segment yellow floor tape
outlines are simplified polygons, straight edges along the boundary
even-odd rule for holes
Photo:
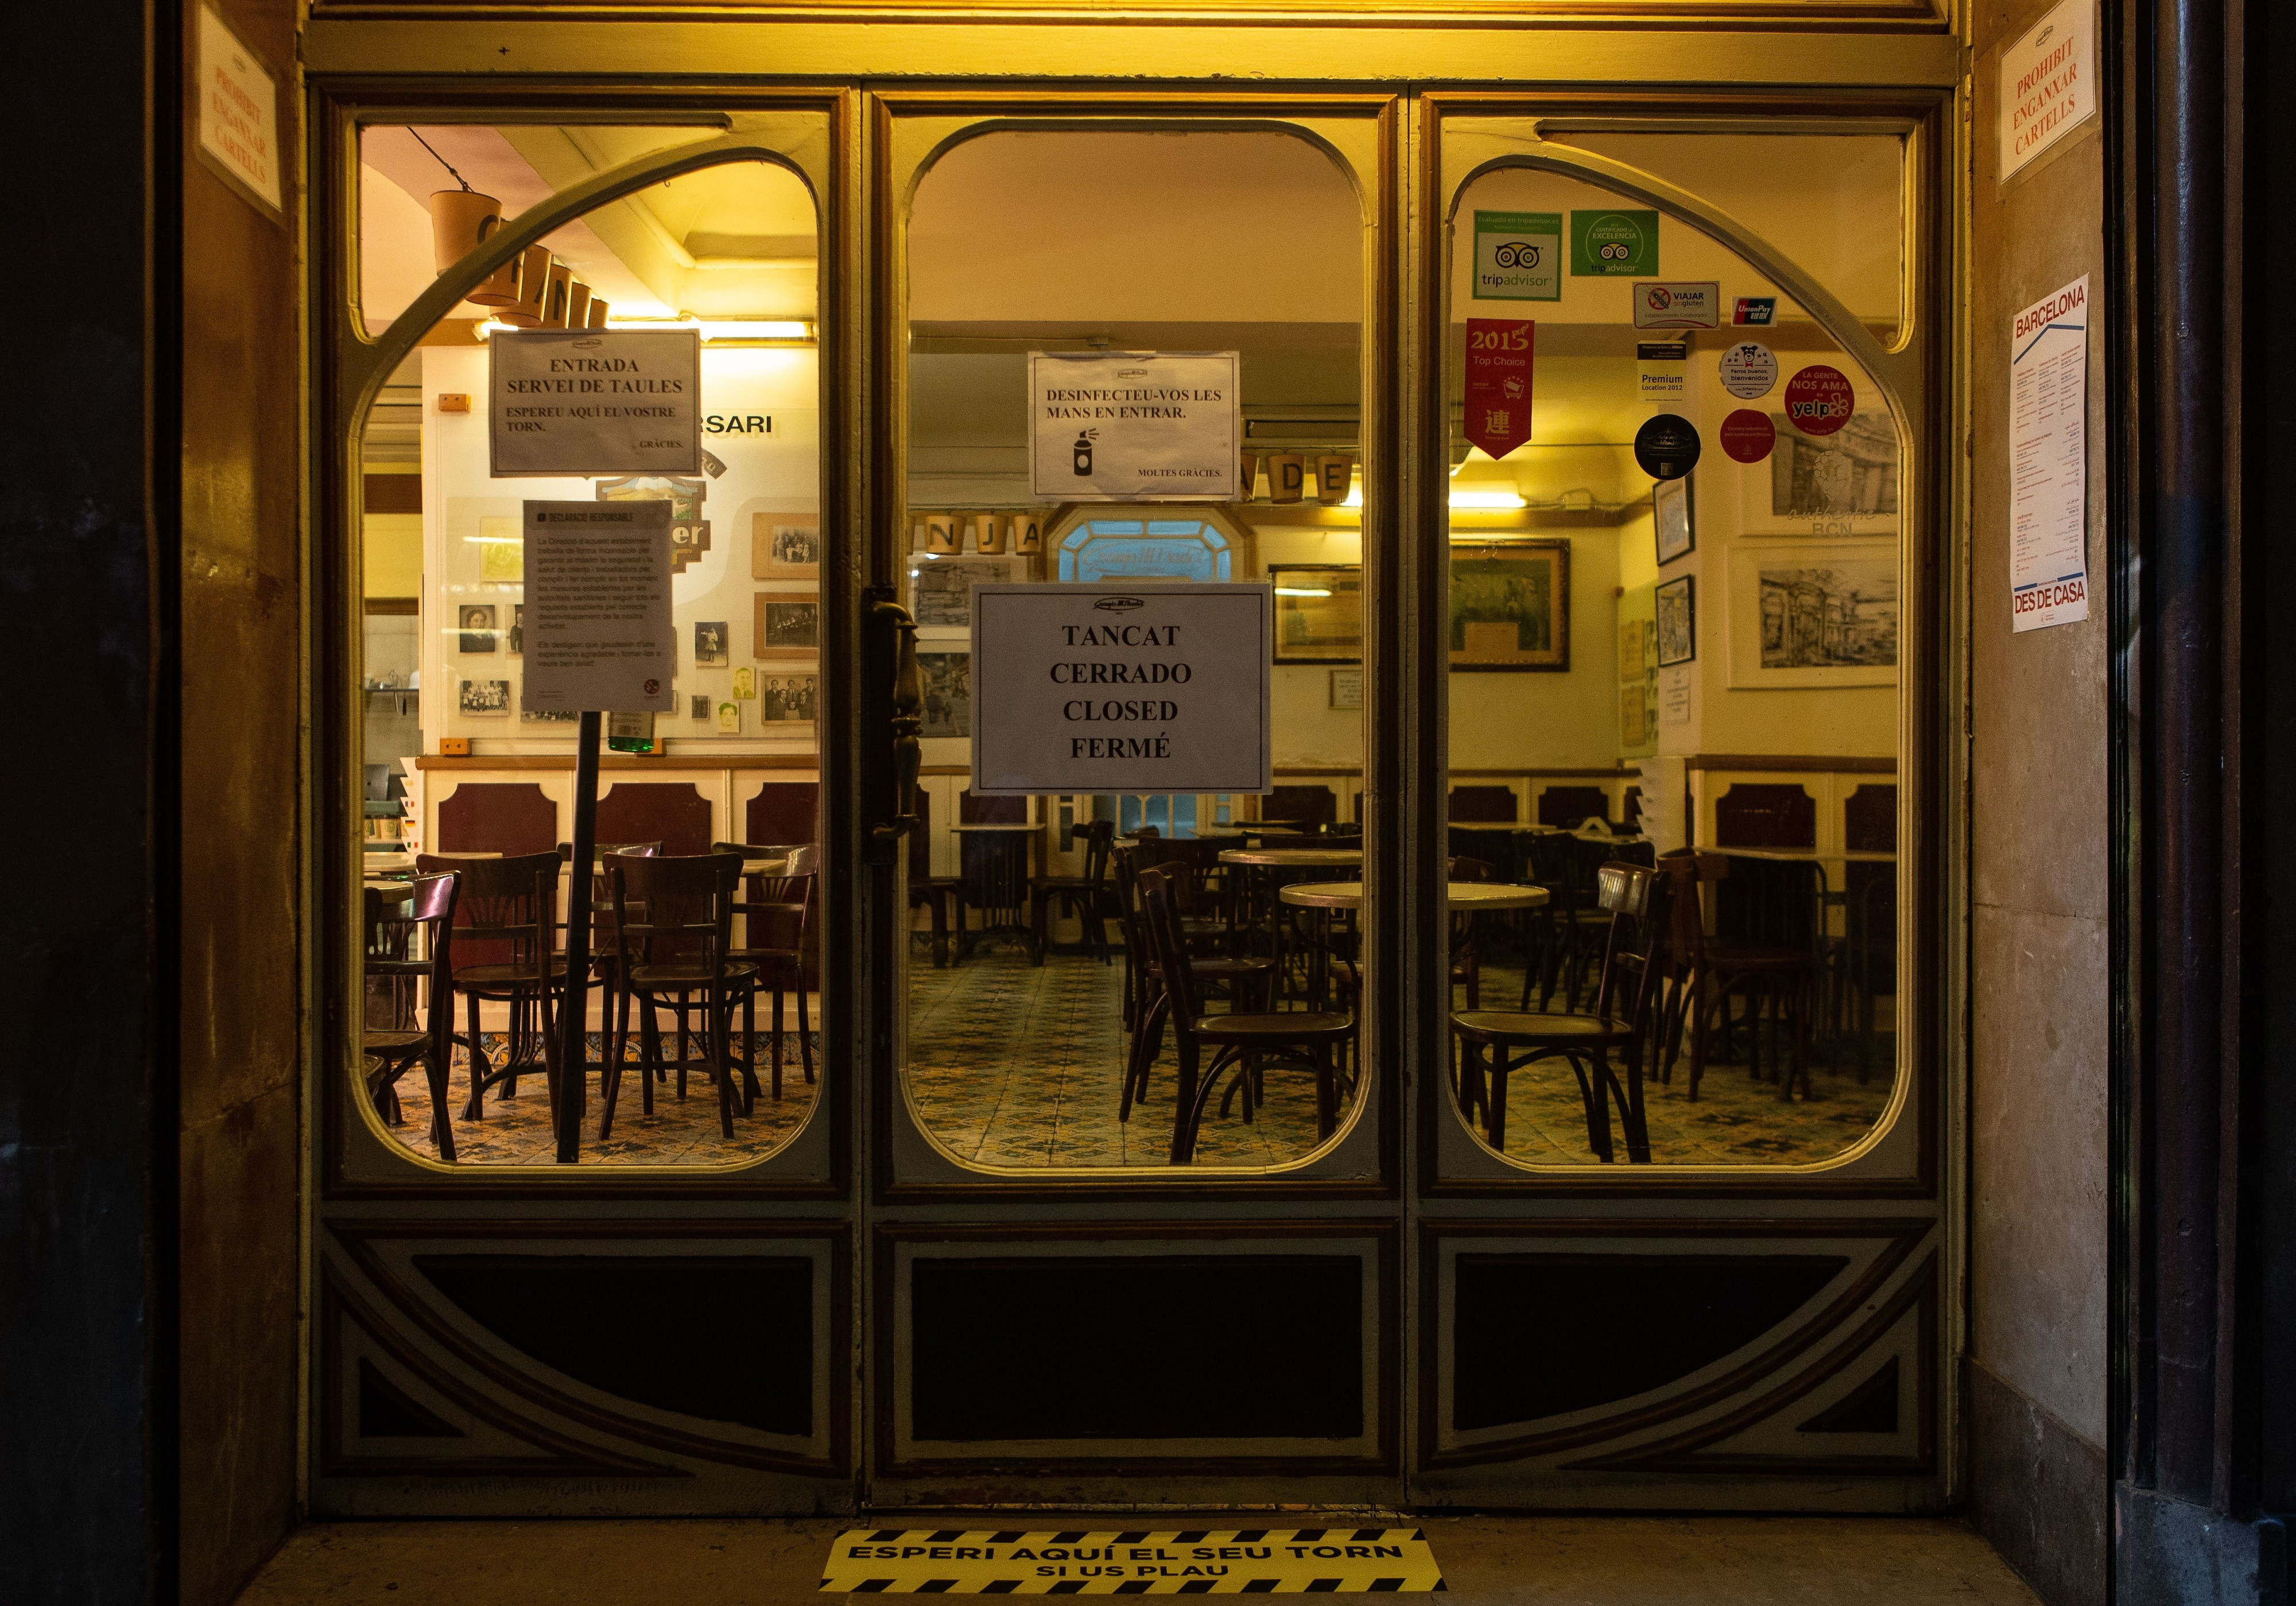
[[[1447,1587],[1423,1529],[1416,1528],[1247,1528],[1229,1530],[846,1530],[833,1543],[820,1587],[824,1592],[1075,1594],[1431,1592]]]

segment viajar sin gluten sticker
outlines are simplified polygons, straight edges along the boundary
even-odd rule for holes
[[[1446,1590],[1446,1585],[1423,1528],[1395,1528],[1201,1530],[845,1530],[833,1540],[820,1585],[821,1592],[1037,1594],[1343,1593],[1419,1593]]]

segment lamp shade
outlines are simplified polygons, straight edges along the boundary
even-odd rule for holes
[[[547,248],[537,244],[528,248],[517,261],[517,300],[502,306],[496,316],[503,323],[520,328],[532,328],[540,325],[551,266],[551,256]]]
[[[451,190],[434,193],[428,202],[433,227],[435,267],[442,274],[489,237],[502,224],[502,203],[496,198],[472,191]],[[515,258],[499,269],[466,298],[479,305],[501,306],[514,304],[517,299],[517,266]]]

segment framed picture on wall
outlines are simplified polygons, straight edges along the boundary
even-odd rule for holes
[[[819,617],[820,608],[817,594],[760,593],[756,595],[752,657],[761,661],[792,659],[812,659],[817,656],[820,644]]]
[[[726,621],[703,621],[693,623],[693,663],[698,668],[723,668],[728,661],[728,630]]]
[[[1829,543],[1779,542],[1736,544],[1730,550],[1728,610],[1729,684],[1734,688],[1808,688],[1895,684],[1898,661],[1898,574],[1896,540],[1881,538]]]
[[[1336,668],[1329,671],[1329,709],[1343,710],[1361,710],[1365,706],[1364,670],[1359,667],[1347,668]]]
[[[758,512],[751,515],[752,577],[758,579],[808,580],[819,578],[821,535],[818,514],[808,512]]]
[[[1661,566],[1693,552],[1695,545],[1692,477],[1684,474],[1681,478],[1656,482],[1652,490],[1656,562]]]
[[[919,734],[925,738],[968,738],[972,735],[970,671],[970,650],[919,651],[917,658],[922,686],[922,723]]]
[[[1354,663],[1361,660],[1364,645],[1360,566],[1308,566],[1271,565],[1267,570],[1274,594],[1273,661],[1276,663]]]
[[[818,670],[812,665],[800,669],[785,670],[770,668],[759,671],[757,678],[758,716],[761,732],[783,735],[813,727],[818,710]]]
[[[507,717],[512,709],[511,682],[503,679],[460,680],[458,704],[459,712],[465,717]]]
[[[1900,465],[1894,424],[1887,413],[1878,410],[1856,412],[1838,431],[1816,438],[1801,432],[1782,414],[1772,414],[1776,442],[1766,461],[1740,469],[1742,528],[1749,534],[1843,536],[1890,534],[1896,530],[1900,505]]]
[[[1455,540],[1451,546],[1449,662],[1453,670],[1523,670],[1567,672],[1570,668],[1570,544],[1567,539],[1533,538],[1470,544]]]
[[[494,604],[464,604],[458,609],[459,651],[466,655],[495,652],[496,649],[496,610]]]
[[[969,556],[936,558],[913,557],[911,564],[911,609],[922,635],[969,635],[972,620],[972,589],[974,585],[1026,580],[1028,560],[1012,556]]]
[[[1655,594],[1656,663],[1661,667],[1690,662],[1696,658],[1695,576],[1685,575],[1657,586]]]
[[[508,604],[510,623],[506,636],[506,651],[512,655],[522,655],[523,632],[523,603]]]

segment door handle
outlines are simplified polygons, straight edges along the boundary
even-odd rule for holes
[[[907,608],[880,596],[870,602],[870,620],[894,631],[895,668],[891,697],[892,781],[894,791],[890,817],[872,826],[873,859],[881,864],[894,863],[894,847],[919,823],[914,810],[915,790],[921,768],[922,684],[916,649],[916,625]]]

